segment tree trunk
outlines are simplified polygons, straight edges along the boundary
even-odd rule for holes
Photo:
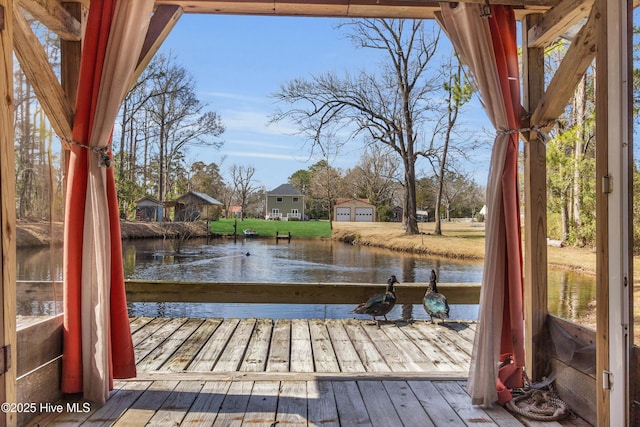
[[[575,92],[574,97],[575,124],[579,131],[575,139],[574,158],[573,196],[572,205],[572,215],[574,227],[579,230],[582,225],[581,212],[582,205],[581,174],[581,167],[583,147],[585,138],[584,124],[586,105],[586,76],[583,76]],[[577,237],[581,240],[580,244],[585,245],[584,239],[580,237],[582,233],[576,233]]]

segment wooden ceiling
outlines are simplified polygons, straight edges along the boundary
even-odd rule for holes
[[[167,0],[156,0],[156,6],[139,62],[136,77],[141,73],[183,13],[282,16],[425,18],[433,18],[440,9],[439,3],[432,1],[408,0]],[[71,139],[73,92],[65,82],[65,72],[61,82],[53,71],[43,49],[27,23],[26,16],[31,16],[59,35],[66,50],[73,49],[79,52],[84,18],[91,0],[15,0],[13,11],[14,23],[14,50],[23,70],[34,86],[37,95],[57,135],[63,138]],[[565,56],[564,64],[551,82],[542,104],[533,113],[536,122],[557,118],[566,105],[577,82],[595,56],[595,35],[593,19],[587,19],[591,13],[594,0],[488,0],[490,4],[507,4],[515,7],[517,18],[528,21],[525,40],[528,47],[541,48],[548,45],[564,34],[571,33],[577,34],[571,47]],[[486,0],[469,0],[484,5]]]
[[[283,1],[263,0],[156,0],[157,10],[168,9],[179,9],[181,13],[292,16],[347,17],[434,18],[440,7],[440,2],[413,0],[287,0]],[[594,0],[469,0],[469,2],[483,4],[487,1],[491,4],[504,4],[514,6],[518,20],[529,14],[543,14],[544,16],[536,31],[541,35],[548,33],[561,34],[587,16]],[[61,1],[55,0],[15,0],[17,4],[65,40],[80,40],[82,25],[66,9],[67,5],[78,4],[88,7],[90,0]],[[546,36],[549,40],[555,36]],[[449,0],[445,3],[454,3]]]

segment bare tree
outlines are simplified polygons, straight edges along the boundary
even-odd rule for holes
[[[399,155],[403,162],[405,198],[404,222],[407,234],[419,234],[416,212],[415,164],[419,156],[431,155],[431,147],[421,147],[419,135],[422,125],[427,119],[427,113],[435,108],[429,95],[435,90],[435,80],[427,71],[430,62],[436,52],[440,33],[427,34],[421,20],[378,19],[363,19],[344,24],[352,28],[351,38],[358,46],[383,51],[387,59],[375,73],[363,71],[356,75],[347,75],[341,79],[331,73],[312,77],[310,81],[296,79],[286,83],[274,97],[280,101],[289,103],[292,108],[286,111],[278,111],[274,116],[274,122],[289,118],[299,127],[300,132],[308,135],[314,147],[321,148],[327,134],[345,133],[343,143],[363,134],[370,143],[386,145]]]
[[[462,67],[456,55],[454,56],[455,64],[450,61],[445,73],[448,73],[448,80],[443,87],[446,93],[447,109],[442,121],[444,124],[442,134],[444,142],[442,149],[437,157],[439,163],[437,168],[438,186],[436,197],[435,212],[435,235],[442,235],[440,208],[443,200],[443,190],[445,183],[445,177],[447,169],[447,158],[453,130],[456,125],[461,107],[470,100],[473,93],[472,85],[464,79]],[[447,218],[449,215],[449,210],[447,210]]]
[[[333,208],[336,199],[344,194],[342,176],[341,171],[329,165],[329,161],[321,160],[312,166],[312,176],[310,188],[310,192],[315,202],[319,203],[321,210],[327,212],[330,224],[332,224],[333,218]]]
[[[250,196],[257,188],[253,180],[253,176],[255,173],[255,167],[251,166],[234,165],[230,167],[231,180],[235,195],[241,207],[241,220],[243,220]]]
[[[173,58],[160,55],[149,64],[152,70],[150,82],[151,95],[148,104],[149,119],[156,127],[156,139],[158,146],[158,162],[159,166],[158,195],[160,200],[165,200],[172,163],[177,160],[177,156],[183,155],[182,149],[187,145],[204,146],[219,148],[222,144],[218,137],[222,135],[225,129],[217,113],[209,111],[203,111],[205,106],[196,98],[195,89],[195,83],[184,67],[175,64]]]
[[[370,202],[376,206],[391,203],[397,186],[398,176],[400,168],[396,160],[389,151],[379,146],[371,146],[364,154],[356,167],[347,172],[345,182],[352,188],[355,195],[368,198]]]

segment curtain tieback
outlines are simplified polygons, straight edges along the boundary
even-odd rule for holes
[[[509,135],[517,133],[536,132],[540,140],[545,143],[550,139],[549,135],[542,130],[558,122],[558,120],[554,120],[545,123],[539,124],[524,128],[515,129],[497,130],[496,133],[498,135]]]
[[[111,144],[107,144],[106,146],[98,147],[89,146],[70,139],[63,137],[59,137],[62,142],[63,146],[66,150],[70,150],[72,145],[86,149],[91,151],[95,153],[99,156],[99,166],[109,168],[111,165],[112,159],[109,153],[110,147],[111,149]]]

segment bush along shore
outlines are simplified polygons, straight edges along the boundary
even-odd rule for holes
[[[176,238],[185,236],[190,237],[207,237],[207,228],[205,222],[143,222],[121,221],[121,239],[171,238]],[[47,222],[18,222],[16,233],[16,241],[18,247],[32,247],[53,245],[60,246],[63,244],[64,226],[62,222],[55,222],[51,223]]]

